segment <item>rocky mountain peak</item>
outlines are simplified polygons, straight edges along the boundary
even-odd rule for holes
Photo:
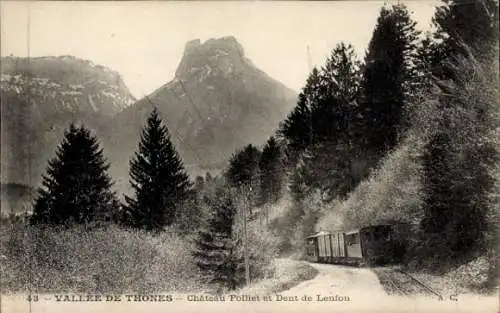
[[[242,65],[250,65],[251,63],[245,56],[243,46],[232,36],[217,38],[213,38],[201,43],[201,39],[195,39],[186,43],[183,57],[177,70],[175,76],[180,79],[187,79],[193,76],[205,76],[211,74],[221,74],[225,76],[232,73],[241,72]]]
[[[197,39],[186,42],[183,56],[176,72],[175,78],[120,113],[115,117],[104,142],[112,163],[111,169],[117,188],[125,192],[128,187],[128,163],[136,148],[144,122],[154,106],[158,109],[165,121],[172,136],[172,140],[179,152],[188,171],[192,174],[208,171],[219,171],[225,167],[232,154],[238,149],[250,143],[257,145],[264,144],[280,122],[293,107],[296,101],[296,93],[291,90],[256,67],[245,55],[242,45],[233,36],[229,36],[202,41]]]

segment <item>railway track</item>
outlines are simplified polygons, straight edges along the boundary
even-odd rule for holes
[[[374,268],[373,270],[377,275],[386,292],[389,294],[394,294],[406,296],[413,296],[420,295],[434,297],[440,300],[443,300],[443,296],[438,292],[434,290],[408,273],[402,270],[394,268]]]

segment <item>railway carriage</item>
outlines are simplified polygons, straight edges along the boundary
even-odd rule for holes
[[[397,224],[387,224],[370,226],[345,232],[335,232],[321,231],[311,236],[307,237],[306,248],[306,259],[312,262],[343,264],[356,264],[360,265],[365,264],[371,265],[376,264],[392,263],[401,261],[405,252],[405,247],[407,240],[411,234],[411,224],[399,223]]]

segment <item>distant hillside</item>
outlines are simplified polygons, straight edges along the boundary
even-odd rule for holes
[[[28,58],[6,57],[0,59],[1,137],[2,143],[1,182],[15,182],[32,186],[37,184],[49,158],[53,156],[57,142],[62,136],[64,130],[71,121],[81,122],[98,131],[108,124],[111,118],[135,101],[119,74],[107,68],[88,61],[69,56],[49,57]]]
[[[153,106],[157,106],[166,121],[174,142],[187,166],[191,172],[221,169],[235,150],[249,143],[263,144],[273,132],[279,123],[293,107],[296,101],[297,94],[259,69],[245,56],[243,48],[234,37],[224,37],[217,39],[210,39],[203,43],[198,40],[191,41],[186,44],[184,54],[176,72],[175,78],[122,112],[115,117],[106,137],[106,146],[111,156],[114,177],[123,185],[127,183],[128,162],[137,146],[137,142],[142,125]]]

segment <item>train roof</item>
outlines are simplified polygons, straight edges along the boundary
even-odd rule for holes
[[[331,233],[332,232],[325,231],[321,230],[323,231],[320,231],[314,234],[307,237],[308,238],[312,238],[326,235],[330,235]]]
[[[418,223],[404,222],[394,222],[390,223],[383,223],[371,225],[366,226],[359,228],[359,230],[363,229],[379,227],[384,226],[390,226],[401,225],[412,226],[416,226],[420,225]]]
[[[385,226],[404,225],[413,226],[417,225],[418,227],[418,224],[406,222],[395,222],[393,223],[383,223],[372,225],[362,227],[345,231],[338,231],[340,230],[334,231],[326,231],[322,230],[318,232],[307,237],[308,238],[313,238],[321,236],[328,235],[335,233],[344,233],[348,235],[351,234],[356,233],[363,229],[375,228],[376,227]]]
[[[355,234],[353,233],[357,233],[361,230],[359,229],[355,229],[353,230],[346,231],[344,232],[346,235]]]

